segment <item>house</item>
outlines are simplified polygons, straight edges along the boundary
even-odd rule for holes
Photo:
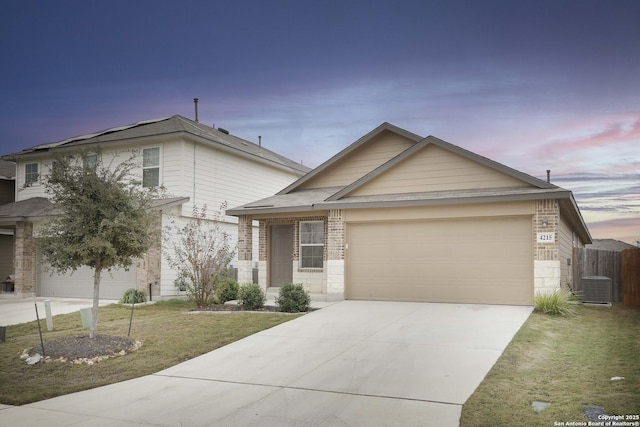
[[[289,282],[304,284],[308,291],[322,294],[328,299],[350,299],[531,305],[535,292],[548,292],[573,281],[571,267],[572,249],[591,242],[591,237],[571,192],[431,136],[424,138],[387,123],[383,123],[315,169],[274,195],[230,209],[226,213],[239,217],[239,264],[248,269],[252,262],[250,223],[259,221],[259,283],[264,289]]]
[[[613,239],[593,239],[592,243],[585,246],[586,249],[591,249],[611,251],[618,252],[629,249],[637,249],[638,247],[625,242]]]
[[[13,231],[12,227],[6,227],[0,226],[0,282],[2,282],[13,273]],[[0,206],[15,201],[15,163],[0,160]],[[0,292],[4,292],[10,288],[5,285],[0,284]]]
[[[15,230],[14,251],[15,294],[64,297],[92,297],[93,272],[88,268],[83,268],[70,275],[52,274],[39,256],[37,249],[37,225],[50,214],[51,203],[45,194],[43,182],[52,166],[55,156],[61,153],[82,155],[84,161],[94,161],[99,152],[105,164],[127,159],[134,152],[140,154],[139,174],[145,187],[164,187],[168,197],[154,201],[154,209],[160,212],[163,234],[172,221],[177,224],[186,224],[193,212],[194,206],[207,205],[210,213],[219,209],[223,202],[232,205],[241,204],[272,194],[308,172],[309,168],[292,161],[257,144],[241,139],[220,128],[216,129],[178,115],[167,118],[144,121],[54,143],[41,145],[2,157],[16,164],[15,203],[0,206],[0,227],[8,227]],[[136,287],[154,296],[175,296],[181,292],[175,285],[177,274],[167,264],[161,253],[161,243],[159,240],[143,258],[137,260],[128,271],[113,270],[110,274],[104,274],[101,285],[101,298],[119,299],[125,290]],[[210,219],[218,222],[222,229],[235,236],[237,231],[237,218],[223,215]],[[257,227],[249,226],[249,234],[254,229],[257,236]]]

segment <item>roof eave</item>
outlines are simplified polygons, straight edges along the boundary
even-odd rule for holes
[[[258,214],[274,214],[295,212],[316,211],[320,210],[324,211],[332,209],[361,209],[424,206],[452,205],[520,201],[524,201],[544,199],[561,199],[570,197],[571,192],[567,190],[556,190],[549,192],[544,192],[502,195],[485,195],[462,197],[451,197],[445,198],[401,200],[359,201],[351,201],[343,199],[335,201],[319,201],[314,204],[282,207],[272,206],[274,207],[239,208],[231,209],[226,211],[227,215],[236,216]]]

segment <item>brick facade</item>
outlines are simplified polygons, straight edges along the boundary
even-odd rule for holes
[[[156,297],[161,295],[161,264],[162,260],[161,239],[161,218],[159,213],[152,223],[150,232],[152,241],[149,249],[142,257],[135,260],[136,270],[136,288],[149,295],[149,287],[151,284],[151,298]]]
[[[345,228],[343,218],[342,211],[338,209],[333,209],[329,211],[327,219],[327,242],[326,259],[331,260],[344,260],[345,232]]]
[[[253,230],[252,225],[252,221],[249,216],[244,215],[239,217],[238,226],[238,238],[237,255],[239,261],[252,261]]]
[[[35,241],[33,235],[33,222],[19,221],[16,224],[15,234],[14,259],[15,285],[14,292],[19,295],[33,295],[36,291],[36,282],[37,258]]]
[[[535,214],[533,218],[533,234],[532,238],[533,246],[534,268],[534,293],[550,293],[560,289],[561,283],[561,267],[559,259],[559,249],[560,241],[559,236],[560,216],[559,201],[554,199],[543,199],[535,201]],[[553,241],[547,242],[538,242],[538,233],[553,233]]]
[[[536,200],[536,213],[533,218],[533,232],[534,254],[534,259],[544,261],[559,260],[559,234],[560,214],[558,201],[554,199]],[[553,242],[541,243],[537,243],[537,232],[554,232],[554,237]]]

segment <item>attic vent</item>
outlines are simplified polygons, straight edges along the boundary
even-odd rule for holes
[[[227,129],[221,128],[219,126],[218,131],[219,131],[223,133],[228,135],[229,133],[229,131]]]

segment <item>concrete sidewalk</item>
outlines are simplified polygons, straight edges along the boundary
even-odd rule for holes
[[[252,426],[297,426],[301,425],[346,426],[412,425],[458,426],[462,405],[480,383],[531,312],[531,307],[353,301],[343,301],[241,340],[153,375],[18,407],[0,408],[0,425],[26,425],[131,426],[135,425]]]

